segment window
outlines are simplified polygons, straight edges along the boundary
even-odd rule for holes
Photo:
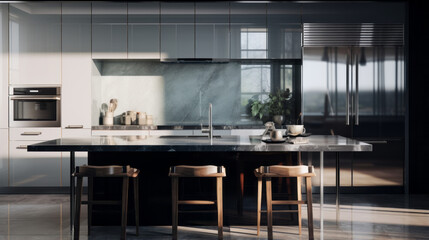
[[[241,58],[257,59],[261,59],[267,58],[268,53],[267,52],[267,28],[241,28]]]

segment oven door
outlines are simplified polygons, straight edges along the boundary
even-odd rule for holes
[[[10,96],[10,107],[9,105],[10,116],[9,127],[60,127],[61,122],[60,121],[60,107],[61,105],[59,96],[42,96]]]

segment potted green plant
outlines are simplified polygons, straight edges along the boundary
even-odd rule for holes
[[[277,125],[282,125],[282,124],[284,120],[285,116],[289,116],[291,113],[291,94],[289,89],[285,89],[287,90],[279,90],[274,93],[269,95],[269,99],[267,103],[268,105],[269,113],[272,118]]]
[[[252,116],[263,120],[264,116],[269,116],[269,118],[273,119],[276,123],[280,125],[283,123],[285,116],[289,116],[291,113],[291,104],[292,100],[290,90],[286,89],[287,90],[278,90],[274,93],[270,94],[268,100],[264,102],[257,100],[252,100],[251,105],[251,110]]]

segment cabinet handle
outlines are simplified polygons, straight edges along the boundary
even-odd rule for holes
[[[363,142],[371,144],[387,144],[388,142],[389,141],[381,140],[370,140],[366,141],[364,140],[361,142]]]
[[[349,63],[350,53],[348,53],[346,57],[347,57],[346,62],[346,125],[348,125],[350,124],[349,120],[350,114],[350,101],[349,84],[349,75],[350,69]]]
[[[10,97],[10,100],[59,100],[57,101],[61,100],[61,97],[57,96],[53,97]]]
[[[17,149],[27,149],[27,145],[20,145],[15,148]]]
[[[26,136],[37,136],[42,134],[42,132],[24,132],[22,133],[21,134],[21,135]]]
[[[83,128],[83,125],[69,125],[65,128],[68,129],[79,129]]]
[[[355,73],[356,77],[355,84],[355,125],[358,126],[359,124],[359,76],[358,71],[359,73],[359,66],[358,68],[359,63],[358,58],[358,51],[356,54],[356,66]]]

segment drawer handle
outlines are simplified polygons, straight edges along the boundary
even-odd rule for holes
[[[37,136],[42,134],[42,132],[24,132],[20,135],[27,136]]]
[[[27,145],[20,145],[15,148],[17,149],[27,149]]]
[[[65,128],[68,129],[79,129],[83,128],[83,125],[69,125]]]
[[[386,144],[389,143],[385,140],[369,140],[367,141],[363,140],[361,141],[366,143],[373,144]]]

